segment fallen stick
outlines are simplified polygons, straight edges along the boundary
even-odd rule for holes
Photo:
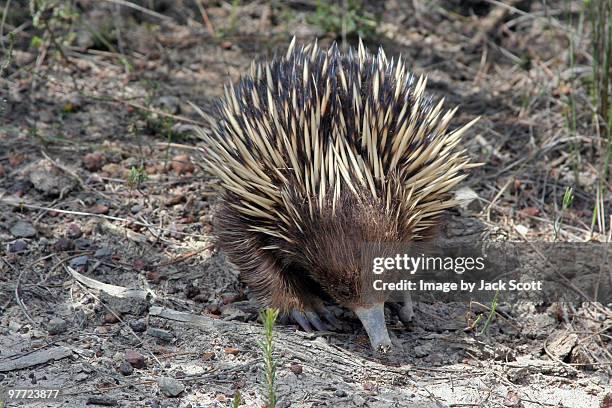
[[[86,286],[93,289],[99,290],[106,293],[111,296],[121,298],[129,298],[147,300],[157,297],[154,293],[139,289],[131,289],[119,286],[104,283],[83,275],[79,273],[69,266],[65,266],[66,270],[72,275],[74,279]]]
[[[6,372],[23,369],[53,361],[59,360],[68,357],[72,356],[72,350],[61,346],[50,349],[41,349],[14,359],[10,359],[4,362],[0,362],[0,372]]]

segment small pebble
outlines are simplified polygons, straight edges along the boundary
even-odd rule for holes
[[[109,313],[111,312],[104,314],[104,322],[110,324],[114,324],[120,321],[119,320],[119,319],[115,313]]]
[[[86,404],[89,405],[115,406],[119,405],[118,404],[116,399],[112,397],[108,396],[104,396],[100,395],[101,396],[92,396],[88,397]]]
[[[48,322],[47,326],[47,330],[49,334],[54,335],[62,333],[66,331],[67,327],[67,322],[64,320],[58,317],[54,317]]]
[[[168,198],[165,202],[165,205],[168,206],[173,206],[185,201],[186,199],[185,195],[181,194],[176,194],[178,195],[173,195]]]
[[[79,225],[78,225],[74,223],[70,223],[72,224],[69,224],[66,230],[66,237],[72,239],[80,238],[83,234]]]
[[[147,280],[155,284],[159,283],[161,281],[162,277],[157,271],[148,271],[146,275]]]
[[[73,241],[67,238],[60,238],[55,242],[54,246],[54,250],[60,252],[73,250],[75,246]]]
[[[35,236],[37,232],[33,226],[29,223],[23,221],[19,221],[11,227],[10,231],[13,236],[17,238],[31,238]]]
[[[171,164],[172,169],[178,174],[193,173],[195,168],[190,159],[188,155],[178,155],[173,158]]]
[[[91,246],[91,242],[88,240],[83,238],[79,238],[74,240],[75,248],[80,250],[88,248]]]
[[[355,394],[352,399],[353,403],[358,406],[362,406],[366,404],[367,400],[358,394]]]
[[[133,263],[133,268],[138,271],[140,271],[144,270],[147,266],[146,262],[144,260],[140,259],[136,259]]]
[[[146,362],[144,357],[140,353],[135,350],[127,350],[125,353],[125,360],[133,367],[138,369],[146,367]]]
[[[132,329],[135,332],[140,333],[145,331],[146,329],[146,322],[142,319],[138,319],[140,320],[133,320],[129,321],[129,325]]]
[[[105,163],[105,157],[99,152],[92,152],[94,153],[89,153],[83,157],[83,165],[87,170],[92,171],[97,171],[101,169]]]
[[[122,375],[127,376],[132,374],[134,370],[134,369],[130,363],[126,361],[123,361],[120,365],[119,367],[119,371]]]
[[[98,258],[102,258],[109,257],[113,254],[110,248],[106,247],[102,247],[95,251],[94,256],[94,257]]]
[[[153,101],[153,105],[157,107],[161,108],[170,113],[175,114],[180,113],[180,100],[178,97],[171,95],[166,95],[160,97]]]
[[[147,334],[153,337],[155,337],[161,340],[166,342],[170,342],[174,340],[174,335],[168,331],[156,328],[150,328],[147,330]]]
[[[335,396],[340,397],[346,397],[347,395],[346,391],[345,391],[341,389],[336,389],[335,394]]]
[[[302,366],[296,363],[292,363],[294,364],[291,364],[290,369],[295,375],[299,375],[302,374],[303,370]]]
[[[168,397],[176,397],[180,395],[184,391],[185,387],[182,383],[172,378],[168,377],[161,377],[158,381],[158,385],[161,392]]]
[[[28,247],[27,243],[23,240],[19,239],[9,245],[9,251],[12,252],[20,252],[25,251]]]
[[[185,287],[184,291],[185,295],[188,299],[192,299],[193,298],[200,293],[200,289],[198,287],[191,285],[193,284],[189,284]]]
[[[430,354],[432,349],[431,345],[429,343],[425,343],[425,344],[419,346],[415,346],[413,350],[416,356],[417,357],[424,357]]]
[[[73,258],[70,262],[70,266],[75,269],[86,266],[89,259],[89,257],[85,255],[84,256],[80,256],[76,258]]]
[[[89,208],[89,212],[90,212],[93,214],[108,214],[109,210],[109,207],[105,205],[101,204],[97,204]]]
[[[89,378],[89,374],[85,373],[79,373],[74,377],[75,381],[80,382],[82,382],[88,379]]]

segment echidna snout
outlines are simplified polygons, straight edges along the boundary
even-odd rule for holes
[[[392,348],[392,344],[386,327],[384,311],[384,303],[378,303],[373,305],[356,307],[353,310],[363,325],[367,333],[374,351],[384,354],[388,353]]]

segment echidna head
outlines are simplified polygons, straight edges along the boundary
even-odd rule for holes
[[[353,311],[363,323],[375,350],[386,352],[391,346],[385,324],[384,311],[385,293],[372,291],[372,271],[368,267],[368,252],[370,245],[375,244],[395,243],[411,239],[411,231],[406,229],[380,200],[364,199],[366,194],[348,195],[333,208],[329,206],[318,212],[304,225],[295,231],[292,251],[302,270],[307,271],[311,278],[319,285],[323,292],[335,302]],[[308,213],[303,213],[303,217],[309,217]]]

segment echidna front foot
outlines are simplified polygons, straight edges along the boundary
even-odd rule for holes
[[[293,319],[304,331],[309,333],[313,331],[313,325],[315,330],[322,331],[327,331],[326,327],[317,314],[312,311],[308,310],[302,311],[297,309],[293,309],[290,314]]]
[[[302,310],[295,308],[291,310],[290,314],[293,320],[306,332],[313,332],[313,326],[315,330],[322,331],[342,330],[342,324],[334,315],[330,310],[326,308],[322,301],[318,300],[314,302],[311,308],[306,308]]]
[[[355,307],[352,309],[362,323],[368,335],[373,349],[380,354],[387,354],[392,348],[392,344],[386,326],[384,312],[384,302],[372,305]]]

